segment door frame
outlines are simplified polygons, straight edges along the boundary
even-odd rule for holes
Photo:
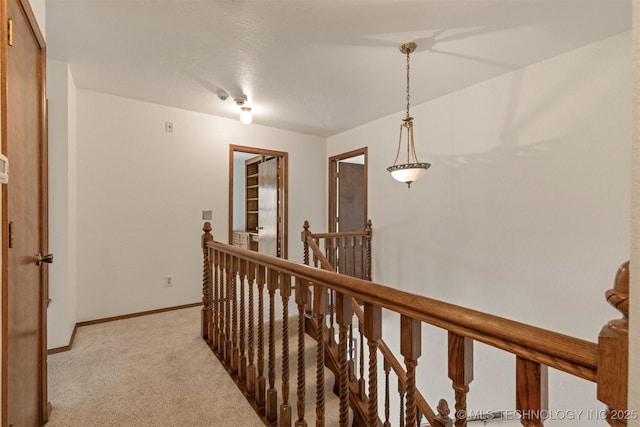
[[[229,144],[229,198],[228,221],[228,241],[230,245],[233,240],[233,216],[234,194],[234,152],[240,152],[258,155],[274,156],[279,158],[282,170],[280,178],[278,181],[278,188],[280,207],[279,207],[282,218],[281,245],[281,257],[288,260],[288,153],[269,149]]]
[[[368,151],[367,146],[354,150],[329,157],[328,162],[328,232],[336,232],[336,218],[338,213],[337,198],[338,163],[342,160],[362,155],[364,156],[364,186],[363,190],[364,196],[364,219],[368,218]]]

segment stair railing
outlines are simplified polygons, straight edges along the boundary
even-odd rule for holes
[[[372,349],[382,337],[381,312],[386,309],[400,315],[400,352],[404,359],[406,378],[402,396],[406,410],[399,425],[416,426],[420,418],[415,380],[421,351],[421,324],[426,323],[447,330],[449,335],[449,373],[458,405],[471,379],[473,342],[478,341],[516,355],[516,406],[524,426],[543,425],[547,394],[546,371],[550,367],[597,383],[597,398],[608,406],[607,420],[612,426],[626,425],[626,418],[635,415],[626,408],[627,361],[628,263],[619,268],[614,288],[607,292],[607,299],[622,312],[623,318],[609,323],[601,330],[598,344],[392,288],[361,279],[301,264],[217,242],[211,237],[211,224],[205,223],[202,241],[204,259],[203,282],[202,337],[206,340],[260,415],[272,425],[290,426],[294,417],[296,427],[306,426],[308,388],[303,350],[306,345],[305,325],[309,323],[309,310],[316,328],[315,427],[325,426],[324,365],[327,328],[328,289],[335,291],[336,320],[339,330],[339,358],[338,389],[340,396],[338,425],[347,426],[350,415],[357,424],[356,414],[345,409],[345,390],[352,372],[344,364],[348,350],[344,336],[355,309],[350,298],[355,298],[364,308],[362,327]],[[285,307],[292,291],[298,310],[297,382],[296,399],[297,416],[293,414],[288,378],[289,374],[288,314],[283,308],[282,335],[281,368],[276,370],[275,327],[275,295]],[[238,302],[243,286],[254,287],[258,290],[257,341],[257,371],[252,360],[254,340],[250,338],[253,328],[250,323],[248,336],[240,338],[239,326],[248,316],[244,303]],[[264,370],[264,287],[269,291],[268,322],[268,390]],[[432,425],[452,425],[447,402],[443,399],[438,404]],[[369,418],[362,425],[379,425],[376,393],[368,391]],[[456,411],[456,425],[465,425],[464,413]],[[244,362],[241,347],[246,339],[248,358]],[[282,376],[278,381],[282,395],[278,398],[275,377],[278,372]],[[369,390],[376,371],[370,369]],[[242,381],[239,373],[246,372],[247,377]],[[385,363],[385,373],[392,369]]]

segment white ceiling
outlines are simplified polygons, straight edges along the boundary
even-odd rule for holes
[[[397,49],[400,44],[413,40],[419,46],[411,58],[411,99],[413,105],[630,29],[632,0],[184,0],[46,0],[48,57],[70,63],[77,87],[235,119],[239,108],[231,100],[221,101],[215,96],[220,88],[235,96],[244,92],[254,113],[254,123],[327,137],[387,115],[405,111],[406,59]]]

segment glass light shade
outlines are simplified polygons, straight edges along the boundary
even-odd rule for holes
[[[239,118],[242,123],[245,124],[249,124],[252,122],[253,116],[250,107],[242,107],[241,110]]]
[[[388,168],[387,169],[397,181],[406,183],[409,185],[413,182],[417,181],[425,174],[427,169],[430,167],[430,163],[413,163],[409,164],[394,165]]]

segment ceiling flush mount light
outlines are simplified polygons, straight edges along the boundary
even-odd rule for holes
[[[241,110],[239,116],[239,120],[244,124],[249,124],[253,121],[253,116],[251,108],[244,105],[248,98],[244,95],[239,96],[234,98],[236,105],[241,106]]]
[[[253,117],[252,112],[250,107],[241,107],[241,109],[239,117],[240,121],[244,124],[250,124],[252,121]]]
[[[417,45],[411,42],[400,45],[400,51],[406,55],[406,64],[407,78],[406,90],[407,96],[406,116],[402,121],[400,128],[400,132],[396,157],[393,166],[388,167],[387,169],[397,181],[404,182],[410,187],[411,183],[416,181],[422,177],[431,165],[428,163],[420,163],[417,158],[414,144],[413,123],[413,119],[410,115],[410,54],[415,51]],[[407,161],[403,164],[398,164],[398,159],[402,144],[403,134],[406,129]]]

